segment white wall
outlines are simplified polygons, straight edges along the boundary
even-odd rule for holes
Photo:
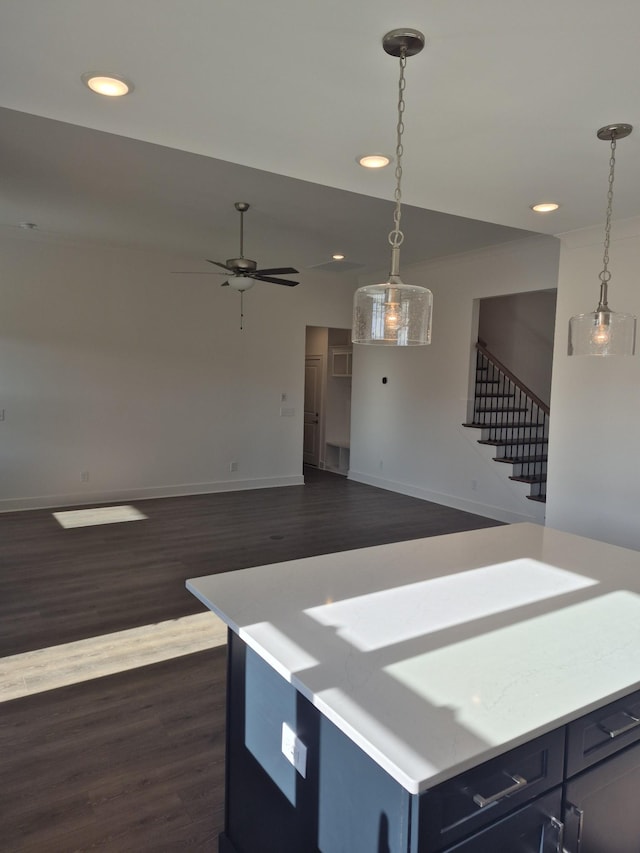
[[[239,298],[212,278],[171,276],[168,270],[185,267],[184,258],[120,249],[56,244],[23,234],[0,238],[0,408],[6,415],[0,423],[0,509],[5,509],[301,482],[305,326],[342,327],[350,325],[353,282],[327,274],[306,272],[299,288],[256,287],[245,296],[245,332],[238,330]],[[354,346],[351,452],[351,477],[505,520],[519,520],[542,506],[526,500],[526,487],[507,480],[508,467],[490,463],[491,449],[476,444],[477,432],[459,426],[466,418],[474,324],[474,301],[482,297],[555,286],[559,241],[541,238],[403,269],[405,281],[426,284],[434,291],[434,333],[431,347],[399,349]],[[639,549],[640,466],[637,437],[640,420],[640,357],[616,359],[566,357],[568,316],[595,307],[602,256],[601,228],[562,236],[552,394],[547,520],[548,525]],[[613,308],[640,314],[640,221],[614,222],[611,256]],[[285,392],[296,417],[280,418],[280,394]],[[238,473],[228,472],[232,459],[239,463]],[[80,472],[89,471],[89,483],[80,483]]]
[[[170,269],[185,269],[185,258],[125,249],[53,243],[40,236],[0,237],[0,409],[6,412],[0,427],[0,509],[301,483],[305,325],[349,326],[354,280],[306,270],[298,287],[290,289],[260,283],[245,295],[245,330],[239,331],[239,294],[220,286],[218,277],[170,275]],[[281,393],[288,394],[287,407],[295,408],[295,417],[280,417]],[[229,472],[230,461],[238,462],[238,473]],[[81,482],[82,471],[89,471],[89,482]]]
[[[547,525],[631,548],[640,549],[640,356],[610,358],[570,357],[566,354],[568,321],[571,315],[595,310],[599,293],[598,274],[602,267],[603,229],[597,228],[562,234],[552,391],[547,510]],[[640,315],[640,218],[613,223],[610,256],[611,281],[609,301],[613,310]]]
[[[523,241],[402,269],[403,281],[428,286],[434,293],[433,336],[431,346],[399,349],[354,346],[354,364],[350,478],[508,521],[542,519],[544,506],[527,500],[527,486],[509,481],[510,467],[491,462],[492,449],[478,444],[479,431],[463,428],[470,392],[470,370],[477,327],[477,300],[485,297],[556,287],[559,243],[555,238],[536,237]],[[380,382],[386,375],[388,384]]]

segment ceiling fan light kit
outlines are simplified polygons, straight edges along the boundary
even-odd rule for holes
[[[608,290],[611,274],[608,268],[615,165],[616,141],[628,136],[632,131],[632,126],[623,122],[602,127],[597,132],[598,139],[610,142],[611,147],[603,262],[603,268],[599,275],[600,283],[600,291],[599,302],[594,312],[572,316],[569,323],[569,334],[568,355],[610,356],[615,355],[633,355],[635,351],[636,329],[636,316],[629,314],[616,312],[608,307]]]
[[[404,239],[400,226],[401,214],[401,189],[404,121],[403,123],[405,82],[404,71],[407,58],[421,52],[425,43],[424,35],[420,31],[404,28],[388,32],[383,38],[383,48],[387,54],[399,58],[400,66],[395,177],[396,181],[394,218],[394,228],[388,237],[391,248],[391,269],[387,283],[365,286],[358,289],[354,297],[352,339],[353,343],[393,346],[410,346],[431,344],[432,292],[426,288],[404,284],[400,279],[399,268],[400,247]]]
[[[235,290],[242,293],[247,291],[255,285],[255,279],[245,275],[238,275],[232,277],[226,284]]]

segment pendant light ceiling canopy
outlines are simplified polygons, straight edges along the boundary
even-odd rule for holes
[[[616,146],[617,140],[627,137],[632,131],[632,125],[619,123],[602,127],[597,132],[598,138],[610,142],[611,148],[604,247],[603,268],[599,275],[600,283],[600,293],[599,302],[594,312],[572,316],[569,323],[569,338],[568,355],[576,355],[609,356],[614,355],[631,355],[635,354],[636,319],[634,315],[612,311],[608,304],[608,290],[611,274],[608,269]]]
[[[399,255],[404,236],[400,229],[402,164],[405,103],[404,99],[405,81],[404,72],[407,58],[421,52],[425,43],[424,35],[419,31],[407,28],[390,31],[384,37],[382,43],[386,54],[399,58],[400,66],[395,177],[396,181],[394,219],[394,228],[388,236],[391,247],[391,270],[386,283],[361,287],[356,291],[354,299],[352,343],[398,346],[428,345],[431,339],[432,293],[426,288],[404,284],[399,276]]]

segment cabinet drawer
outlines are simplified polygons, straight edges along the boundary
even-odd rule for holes
[[[557,853],[561,849],[563,830],[561,814],[562,788],[556,790],[526,805],[520,809],[443,852],[448,853],[499,853]]]
[[[541,737],[470,770],[422,794],[419,800],[420,853],[434,853],[466,837],[562,782],[563,775],[565,730],[560,729]]]
[[[581,718],[568,726],[567,743],[567,776],[572,776],[590,766],[640,739],[640,690]]]

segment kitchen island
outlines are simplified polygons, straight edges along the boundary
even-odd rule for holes
[[[529,524],[517,524],[326,555],[189,580],[186,587],[229,625],[226,827],[219,848],[230,853],[428,853],[439,850],[482,851],[561,850],[568,836],[583,832],[583,852],[588,853],[589,816],[567,797],[568,786],[609,764],[622,747],[627,762],[640,728],[640,614],[640,553]],[[625,774],[637,773],[640,757]]]

